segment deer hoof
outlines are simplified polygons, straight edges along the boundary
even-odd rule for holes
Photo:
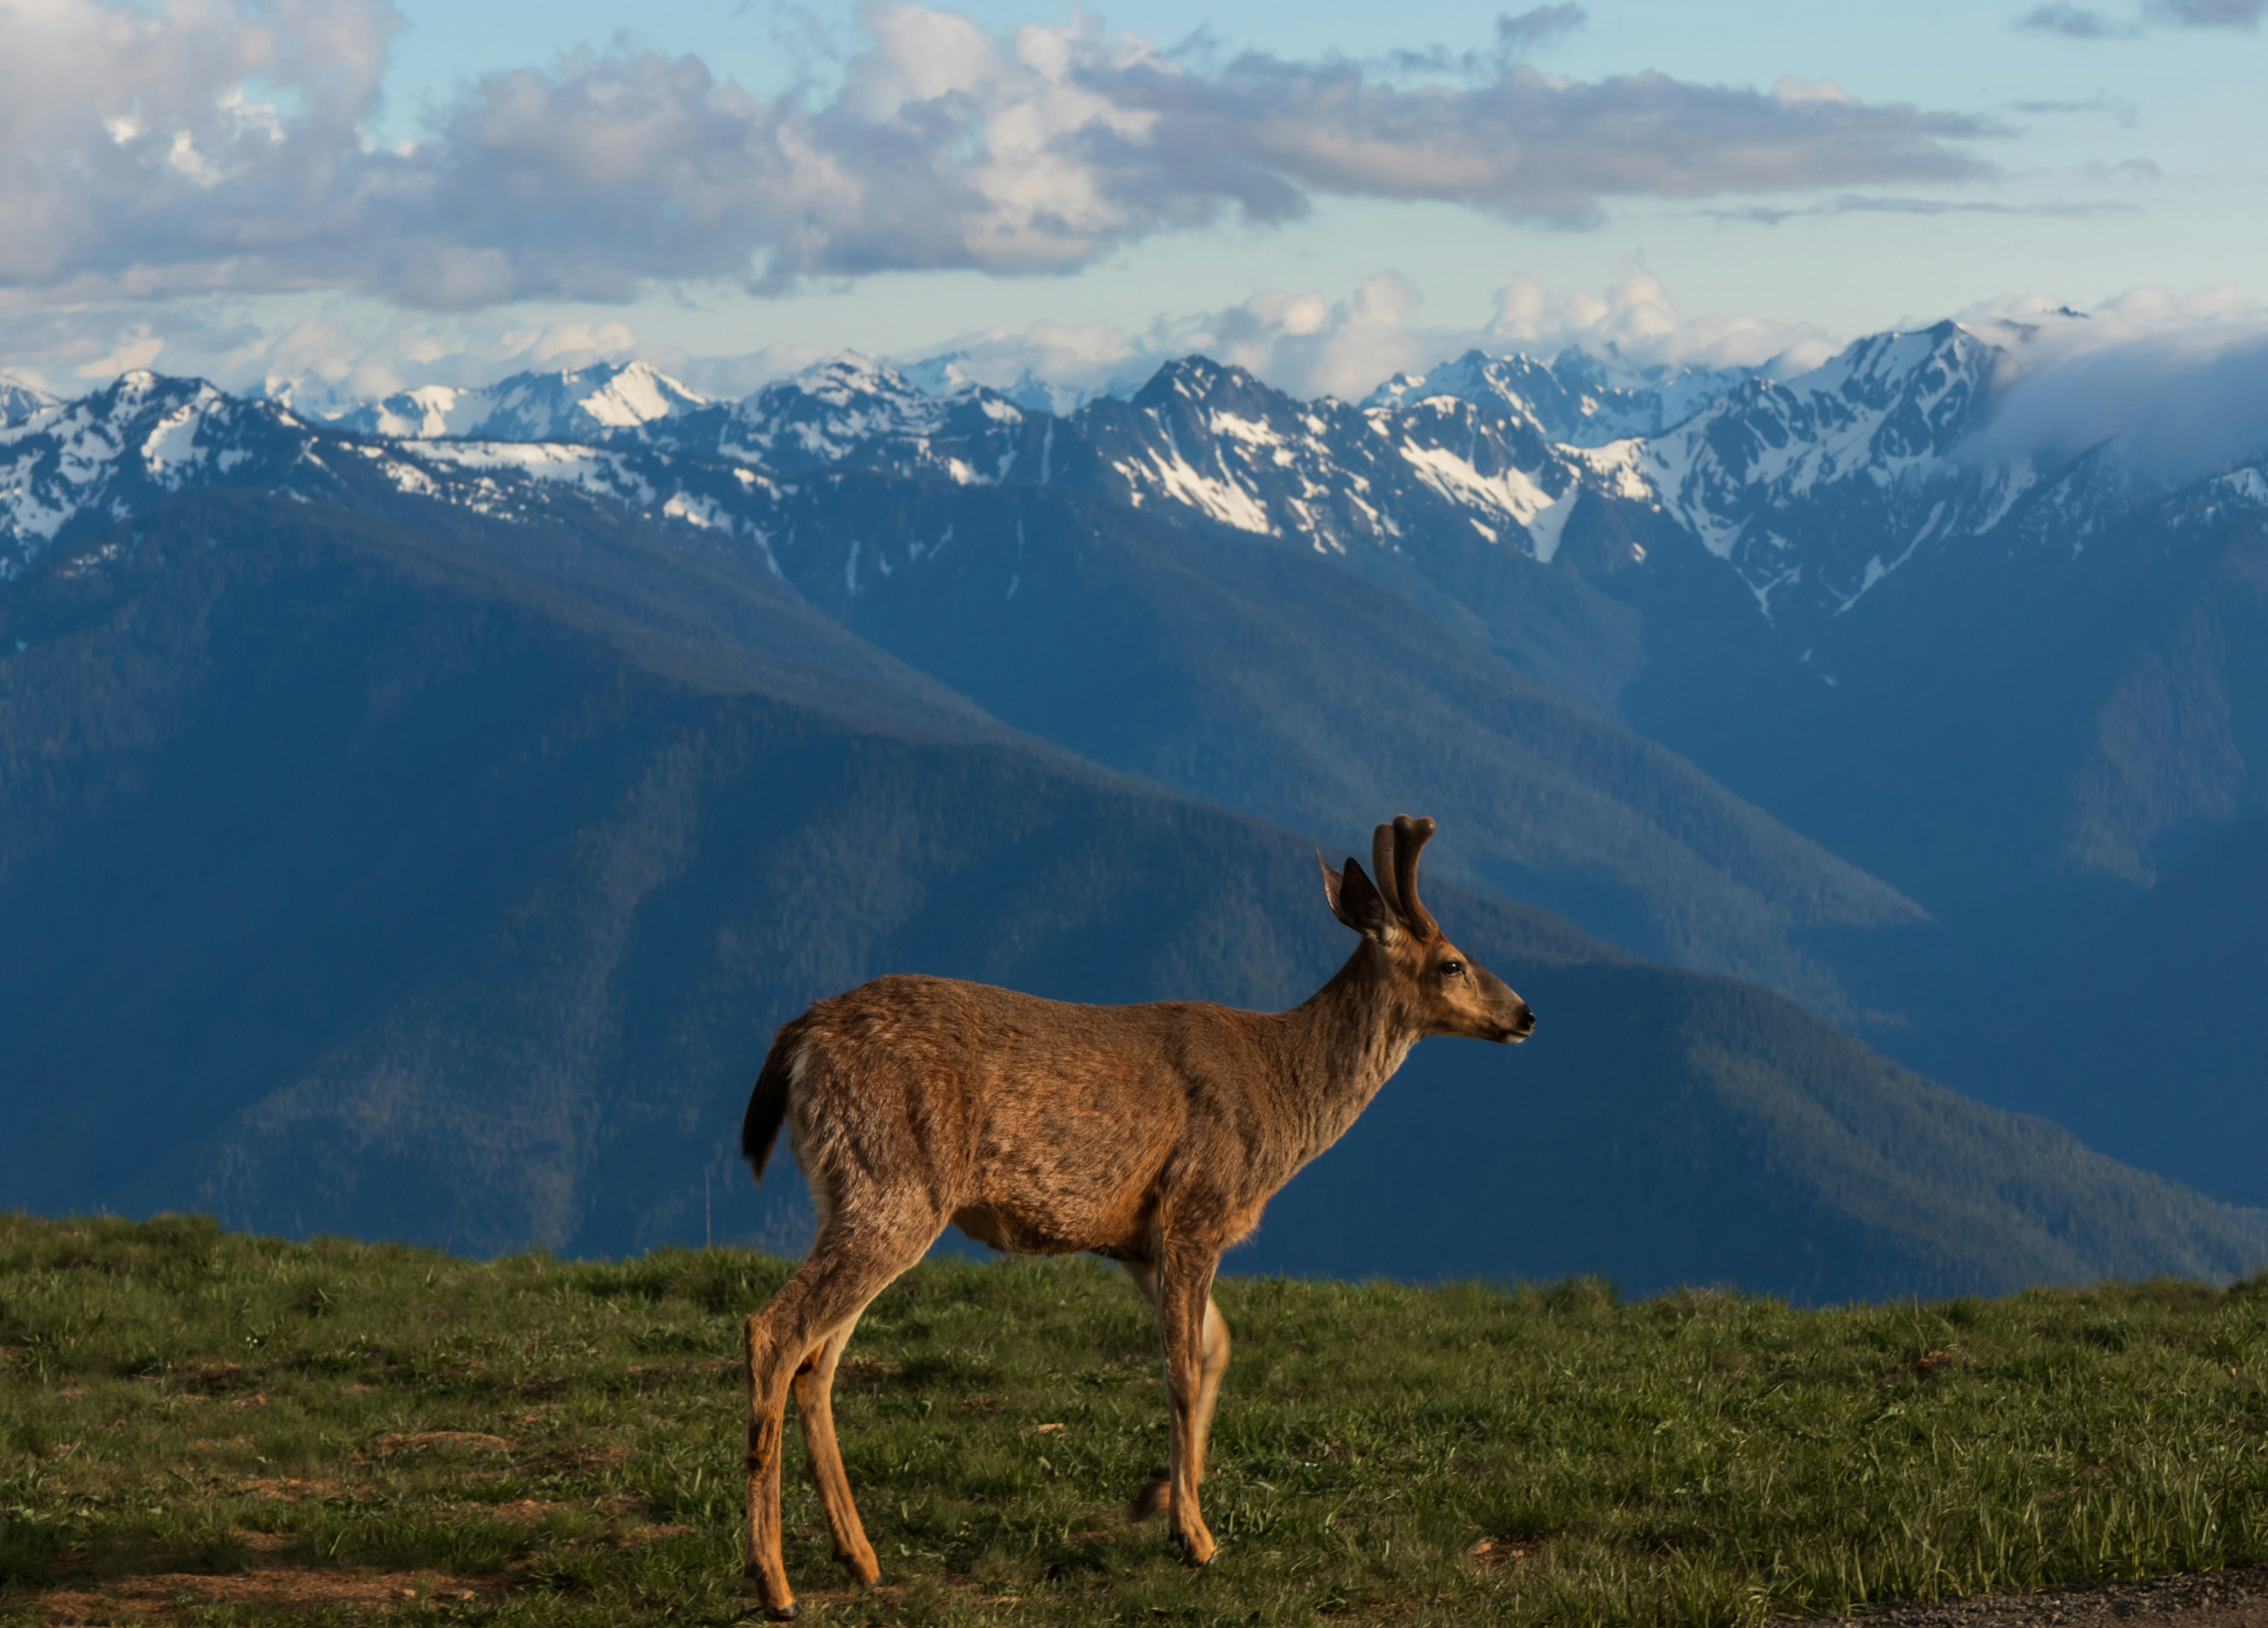
[[[1181,1548],[1184,1563],[1193,1567],[1209,1565],[1218,1553],[1217,1545],[1208,1534],[1175,1534],[1175,1541]]]
[[[1133,1497],[1130,1506],[1130,1517],[1138,1522],[1166,1513],[1170,1506],[1170,1481],[1166,1472],[1160,1471]]]
[[[762,1616],[765,1620],[777,1622],[794,1621],[798,1616],[798,1608],[792,1600],[784,1604],[775,1604],[768,1600],[762,1602],[760,1607]],[[760,1593],[767,1593],[763,1571],[758,1563],[752,1561],[744,1565],[743,1575],[746,1580],[758,1584]]]

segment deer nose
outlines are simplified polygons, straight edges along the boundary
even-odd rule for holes
[[[1512,1035],[1517,1038],[1523,1038],[1533,1033],[1535,1028],[1535,1019],[1533,1009],[1523,1000],[1520,1005],[1514,1016],[1511,1028]]]

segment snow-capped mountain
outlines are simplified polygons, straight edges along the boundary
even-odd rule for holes
[[[2040,478],[2028,460],[1989,465],[1957,456],[1964,441],[1984,424],[2004,354],[1967,330],[1948,321],[1918,333],[1878,335],[1859,342],[1816,370],[1784,383],[1752,379],[1675,429],[1645,442],[1639,466],[1658,502],[1712,554],[1731,564],[1769,618],[1792,627],[1838,617],[1922,553],[1957,547],[1995,528]]]
[[[1399,407],[1358,408],[1337,401],[1302,401],[1270,388],[1242,370],[1192,357],[1167,365],[1131,401],[1097,401],[1072,418],[1077,444],[1058,449],[1058,466],[1069,477],[1134,505],[1189,509],[1242,531],[1266,533],[1333,555],[1418,548],[1443,528],[1550,562],[1578,497],[1585,489],[1643,496],[1627,484],[1628,455],[1551,445],[1529,416],[1442,394]]]
[[[306,450],[303,425],[286,410],[272,402],[232,397],[200,380],[173,379],[137,370],[77,401],[47,401],[0,427],[0,580],[12,574],[68,526],[85,518],[122,519],[188,487],[284,479]]]
[[[1660,365],[1625,368],[1571,348],[1551,362],[1518,354],[1494,357],[1476,349],[1424,374],[1398,373],[1365,398],[1365,407],[1402,408],[1437,396],[1452,396],[1526,416],[1550,441],[1593,448],[1619,440],[1653,436],[1685,420],[1755,376],[1752,369]]]
[[[1679,549],[1744,587],[1776,639],[1828,670],[1848,616],[1893,578],[1911,586],[1942,559],[2016,558],[2042,571],[2084,549],[2089,536],[2161,493],[2101,449],[2054,468],[1974,451],[2007,358],[1975,333],[1950,324],[1863,339],[1818,369],[1787,381],[1692,371],[1616,382],[1580,354],[1548,363],[1471,354],[1420,379],[1392,380],[1365,404],[1300,400],[1200,356],[1167,364],[1130,400],[1103,396],[1060,416],[939,373],[923,383],[888,365],[844,352],[734,403],[713,401],[641,364],[518,377],[475,392],[426,387],[317,425],[276,402],[240,401],[199,382],[135,372],[76,402],[23,389],[0,399],[0,570],[16,571],[73,523],[120,519],[189,484],[271,483],[310,496],[328,479],[505,514],[565,500],[596,501],[770,548],[797,483],[867,477],[965,487],[1066,486],[1103,501],[1268,536],[1357,566],[1450,580],[1477,549],[1597,577]],[[1647,433],[1600,440],[1609,427],[1671,418],[1697,400],[1697,411]]]
[[[852,353],[842,353],[765,388],[731,409],[718,424],[713,446],[696,441],[710,429],[706,420],[666,439],[670,445],[755,464],[787,477],[830,468],[884,469],[909,477],[943,478],[957,484],[990,483],[1005,479],[1016,460],[1031,414],[991,390],[973,386],[940,397],[922,389],[893,366]]]
[[[36,389],[4,373],[0,373],[0,426],[14,424],[45,408],[55,405],[58,399],[45,392]]]
[[[898,372],[915,387],[932,396],[945,397],[985,388],[1027,411],[1067,416],[1089,401],[1105,394],[1132,394],[1130,387],[1120,393],[1115,386],[1102,390],[1090,390],[1042,381],[1027,368],[1005,386],[987,387],[968,369],[966,353],[953,352],[899,365]]]
[[[77,401],[49,402],[0,429],[0,581],[16,574],[70,528],[126,520],[187,490],[219,486],[269,490],[299,501],[356,503],[379,497],[446,502],[504,518],[535,516],[563,499],[603,502],[651,519],[738,533],[762,545],[761,530],[742,516],[763,511],[776,483],[745,465],[686,460],[636,444],[615,450],[582,442],[382,437],[309,423],[275,401],[234,397],[202,380],[171,378],[134,372]]]
[[[641,361],[548,373],[523,372],[490,386],[469,388],[435,385],[409,389],[350,409],[331,421],[340,428],[387,438],[426,440],[455,437],[525,441],[585,441],[693,414],[711,406],[711,400]]]

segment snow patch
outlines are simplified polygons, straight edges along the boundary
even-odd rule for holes
[[[1231,480],[1211,478],[1197,472],[1184,457],[1168,433],[1167,452],[1152,453],[1152,472],[1161,494],[1242,531],[1270,534],[1275,529],[1265,506]]]
[[[1563,537],[1565,526],[1581,495],[1581,487],[1571,486],[1567,492],[1529,519],[1527,527],[1534,556],[1539,564],[1549,564],[1553,561]]]
[[[1459,506],[1479,506],[1498,512],[1524,526],[1555,502],[1553,498],[1535,479],[1515,467],[1507,467],[1502,474],[1492,476],[1481,475],[1470,461],[1439,446],[1423,446],[1405,441],[1397,450],[1421,481]]]
[[[2237,500],[2258,504],[2268,504],[2268,479],[2259,468],[2247,468],[2216,477],[2213,484]]]

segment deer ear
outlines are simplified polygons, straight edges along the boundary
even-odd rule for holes
[[[1350,929],[1382,941],[1394,928],[1394,920],[1388,905],[1356,860],[1351,857],[1345,862],[1343,872],[1334,872],[1317,853],[1323,872],[1327,896],[1335,917]]]

